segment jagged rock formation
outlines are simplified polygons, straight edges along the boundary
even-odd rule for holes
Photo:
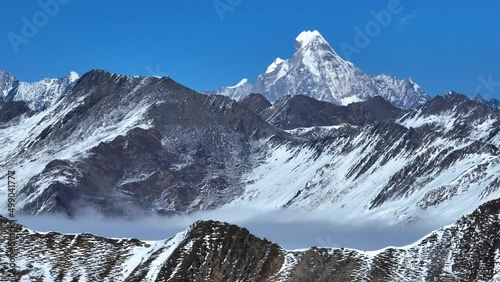
[[[483,97],[479,94],[477,94],[474,99],[476,101],[480,102],[489,106],[495,109],[500,110],[500,100],[493,98],[492,98],[488,100]]]
[[[264,97],[260,94],[259,94],[254,93],[249,95],[239,102],[239,104],[251,111],[255,113],[259,114],[264,110],[272,106],[272,104]]]

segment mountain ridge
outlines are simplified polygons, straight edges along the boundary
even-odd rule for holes
[[[226,223],[214,221],[196,221],[191,227],[169,239],[158,241],[143,241],[129,238],[109,239],[84,233],[67,235],[54,232],[42,233],[36,232],[0,217],[1,240],[0,246],[6,246],[9,234],[15,233],[17,254],[14,262],[18,278],[60,281],[80,279],[106,281],[195,281],[362,281],[497,281],[500,277],[500,240],[498,236],[500,229],[500,200],[495,200],[486,203],[454,223],[430,233],[414,243],[403,247],[391,247],[369,252],[354,249],[314,247],[302,250],[285,250],[277,244],[251,234],[247,229]],[[7,278],[12,267],[4,262],[0,266],[0,273]],[[7,252],[0,256],[2,261],[7,261]]]
[[[33,111],[42,111],[54,105],[73,89],[72,88],[80,77],[77,73],[73,71],[63,78],[51,79],[46,78],[39,81],[30,83],[17,80],[13,75],[5,71],[0,71],[0,92],[5,100],[10,101],[24,101]]]
[[[106,215],[131,216],[130,211],[140,214],[182,214],[234,205],[273,209],[284,208],[314,210],[329,209],[343,215],[348,207],[353,206],[349,216],[373,216],[394,224],[405,224],[425,220],[430,211],[446,211],[449,217],[454,218],[499,195],[498,185],[500,134],[498,112],[458,94],[436,98],[417,110],[400,111],[381,98],[376,97],[344,107],[302,96],[284,97],[282,103],[276,104],[272,121],[261,114],[274,106],[257,94],[255,104],[238,102],[221,95],[207,96],[181,85],[169,78],[123,76],[97,69],[83,75],[72,90],[55,106],[34,115],[20,112],[16,118],[0,125],[0,168],[18,171],[18,205],[21,211],[28,214],[60,212],[72,217],[83,207],[90,207]],[[467,204],[456,205],[466,196]]]
[[[344,124],[357,125],[364,125],[369,123],[386,122],[394,121],[403,115],[404,111],[391,105],[391,104],[379,96],[369,97],[366,101],[353,103],[346,106],[339,106],[328,102],[316,100],[310,97],[301,95],[287,96],[282,97],[272,105],[260,94],[251,94],[240,102],[244,106],[258,114],[269,123],[281,129],[288,130],[294,129],[302,127],[327,126],[331,126]]]

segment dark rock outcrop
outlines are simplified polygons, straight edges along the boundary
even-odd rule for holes
[[[238,103],[247,109],[257,114],[259,114],[264,110],[272,106],[272,105],[265,97],[260,94],[250,94],[250,95],[246,97],[241,101]]]
[[[340,124],[363,125],[371,123],[388,122],[393,121],[402,116],[404,112],[378,96],[369,98],[365,102],[353,103],[347,106],[340,106],[327,102],[319,101],[309,97],[300,95],[294,96],[287,96],[277,101],[274,105],[263,110],[260,113],[265,120],[279,128],[287,130],[303,127],[340,125]]]
[[[25,114],[29,115],[33,114],[33,113],[29,107],[27,106],[25,102],[21,101],[8,101],[4,102],[2,101],[4,100],[0,101],[0,123],[6,123],[21,115]]]

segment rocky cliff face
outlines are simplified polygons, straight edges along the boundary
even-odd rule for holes
[[[4,101],[0,102],[0,124],[4,124],[9,122],[12,120],[25,114],[30,117],[33,113],[26,103],[22,101],[11,101],[3,102]]]
[[[330,249],[314,247],[308,250],[288,251],[269,241],[255,237],[246,230],[233,225],[211,221],[199,221],[189,229],[165,241],[141,241],[134,239],[108,239],[87,234],[69,235],[54,233],[38,233],[9,222],[4,218],[0,218],[1,237],[0,248],[6,250],[10,234],[14,234],[16,276],[10,276],[7,252],[2,251],[0,257],[0,274],[11,281],[213,281],[405,281],[495,281],[500,279],[500,200],[487,203],[454,224],[433,232],[410,246],[368,252],[351,249]]]

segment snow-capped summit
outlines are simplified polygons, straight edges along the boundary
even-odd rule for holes
[[[243,99],[247,96],[252,93],[253,86],[252,85],[249,81],[249,80],[245,78],[240,81],[240,82],[233,86],[226,87],[222,87],[222,88],[215,92],[215,94],[218,94],[230,97],[238,101]]]
[[[296,43],[295,47],[296,51],[305,46],[311,45],[312,44],[323,45],[329,47],[330,47],[327,42],[321,34],[316,30],[312,31],[305,31],[299,34],[296,39]]]
[[[80,77],[77,73],[72,71],[66,77],[53,79],[46,78],[40,81],[31,83],[19,81],[12,75],[4,71],[0,71],[0,91],[2,95],[6,100],[23,101],[32,109],[36,111],[42,111],[55,104],[62,98],[72,89],[76,82]]]
[[[73,71],[71,71],[69,75],[68,76],[68,77],[71,82],[75,82],[80,78],[79,74]]]
[[[276,58],[274,62],[270,65],[269,66],[266,71],[266,75],[268,73],[272,73],[277,68],[281,65],[286,62],[286,61],[278,57],[279,58]]]
[[[235,88],[240,87],[248,83],[249,82],[248,79],[244,78],[245,79],[242,79],[239,83],[232,87],[229,88]]]
[[[350,62],[343,60],[333,49],[319,32],[315,31],[304,31],[297,36],[295,44],[295,53],[291,59],[285,60],[278,58],[268,66],[266,72],[258,77],[251,90],[249,84],[245,84],[245,90],[239,91],[233,88],[229,91],[224,91],[224,87],[216,93],[228,96],[237,100],[243,99],[242,94],[260,93],[269,101],[274,102],[287,95],[305,95],[317,99],[343,105],[366,100],[368,97],[381,96],[396,106],[405,109],[417,107],[429,100],[429,96],[414,82],[409,78],[400,80],[393,76],[384,75],[370,76],[363,72]]]

